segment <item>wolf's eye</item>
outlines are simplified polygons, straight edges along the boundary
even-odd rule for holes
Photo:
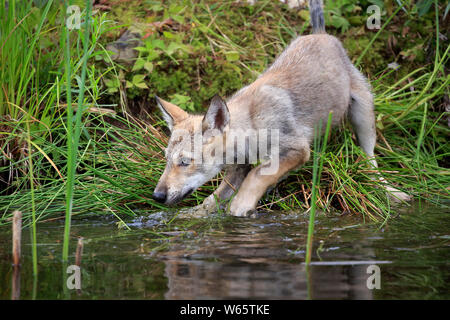
[[[182,158],[179,164],[177,164],[181,167],[185,167],[190,165],[191,161],[191,159],[187,158]]]

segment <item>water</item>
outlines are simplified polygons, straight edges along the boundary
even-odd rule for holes
[[[362,223],[362,219],[357,216],[318,215],[317,220],[314,246],[313,263],[307,271],[304,264],[308,216],[303,213],[275,213],[254,219],[229,218],[225,219],[215,218],[202,219],[196,224],[189,220],[177,220],[173,223],[184,226],[157,236],[154,232],[170,220],[170,214],[163,213],[128,221],[133,232],[119,230],[115,222],[108,220],[75,220],[72,227],[73,245],[70,252],[75,252],[76,236],[83,236],[85,240],[81,266],[81,290],[67,290],[61,261],[63,221],[46,222],[38,225],[39,276],[36,284],[31,274],[31,249],[28,230],[24,230],[23,263],[14,293],[21,299],[186,299],[221,299],[225,298],[284,299],[450,299],[450,213],[445,208],[415,205],[411,208],[399,210],[399,216],[382,228]],[[11,266],[11,234],[4,227],[0,232],[0,299],[12,299],[13,270]],[[372,273],[367,273],[369,265],[378,265],[380,272],[381,289],[368,289],[367,282]],[[76,260],[72,254],[70,262]]]

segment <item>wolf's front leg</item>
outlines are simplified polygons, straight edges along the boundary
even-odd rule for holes
[[[244,180],[251,168],[250,165],[234,165],[226,169],[226,174],[218,188],[209,196],[204,200],[202,204],[196,207],[197,209],[205,212],[205,214],[214,212],[217,208],[217,204],[216,201],[223,201],[229,199],[233,194],[240,186]]]
[[[269,187],[276,184],[279,180],[282,177],[291,170],[305,163],[309,158],[310,153],[309,148],[305,148],[299,151],[291,151],[284,158],[280,158],[278,162],[274,164],[274,160],[264,163],[252,169],[243,182],[237,194],[232,201],[230,208],[230,214],[236,216],[246,216],[250,213],[255,210],[257,203]]]

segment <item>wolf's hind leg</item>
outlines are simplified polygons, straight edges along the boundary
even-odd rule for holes
[[[356,81],[352,80],[351,98],[352,98],[351,104],[349,110],[349,117],[353,127],[355,129],[357,138],[360,145],[364,152],[366,153],[373,168],[377,170],[378,166],[374,154],[374,150],[376,142],[376,137],[375,118],[372,94],[369,89],[362,76],[357,76]],[[409,195],[390,186],[384,178],[378,173],[378,180],[382,182],[391,197],[393,201],[407,201],[411,199]],[[355,72],[359,72],[355,68]]]
[[[360,90],[358,91],[352,91],[351,96],[351,104],[349,110],[349,117],[356,134],[359,144],[362,149],[368,156],[373,167],[377,167],[377,163],[374,157],[374,151],[376,140],[375,117],[373,107],[373,99],[371,93],[364,90]]]

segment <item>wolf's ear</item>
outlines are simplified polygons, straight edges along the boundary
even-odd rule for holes
[[[230,118],[229,110],[224,100],[219,96],[215,95],[212,100],[209,108],[203,119],[202,127],[204,131],[211,129],[215,129],[219,130],[223,133],[224,128],[228,125]]]
[[[172,130],[175,124],[185,119],[189,116],[188,113],[183,110],[179,107],[156,96],[155,97],[158,106],[162,112],[163,118],[167,124],[170,130]]]

